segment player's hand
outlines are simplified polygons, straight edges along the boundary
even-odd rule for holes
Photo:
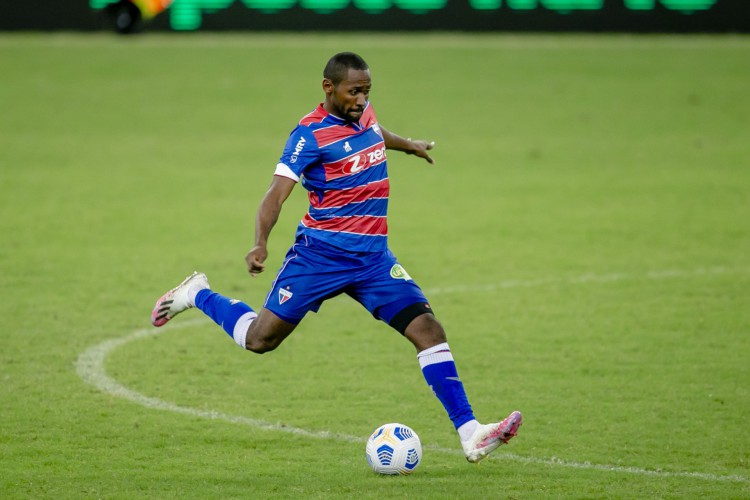
[[[435,141],[413,140],[409,138],[408,141],[412,144],[413,149],[407,152],[407,154],[412,154],[422,158],[426,160],[429,164],[434,164],[434,160],[430,156],[428,152],[430,150],[435,146]]]
[[[248,253],[245,258],[249,274],[253,277],[264,271],[265,267],[264,263],[268,255],[267,248],[264,246],[255,245]]]

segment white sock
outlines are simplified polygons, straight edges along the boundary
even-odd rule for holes
[[[188,301],[190,306],[195,307],[195,302],[197,294],[204,288],[202,287],[198,284],[194,284],[188,289],[187,293]]]
[[[447,361],[454,361],[448,343],[442,343],[422,351],[417,354],[418,361],[422,370],[428,365],[435,364]]]
[[[476,430],[480,424],[477,420],[472,420],[460,426],[457,430],[461,441],[464,442],[471,438]]]
[[[244,349],[246,349],[246,338],[250,324],[257,318],[257,314],[254,312],[247,312],[238,319],[233,330],[233,338],[238,345]]]

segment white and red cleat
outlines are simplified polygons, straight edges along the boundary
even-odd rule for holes
[[[475,431],[472,437],[462,443],[466,458],[470,463],[477,463],[487,457],[490,453],[503,444],[507,444],[511,438],[517,435],[518,428],[522,425],[522,416],[520,412],[514,411],[505,419],[501,422],[492,424],[480,425]]]
[[[179,313],[195,306],[190,302],[188,292],[191,287],[196,286],[200,288],[210,288],[206,275],[198,272],[194,272],[184,280],[176,287],[167,292],[157,300],[154,308],[151,314],[151,323],[157,327],[161,327]]]

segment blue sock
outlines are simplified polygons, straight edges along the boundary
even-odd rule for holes
[[[458,377],[456,367],[449,347],[446,342],[423,351],[418,354],[418,358],[424,377],[444,407],[456,429],[475,419],[462,383]]]
[[[254,313],[252,308],[246,304],[237,300],[229,298],[207,289],[203,289],[198,292],[195,299],[195,306],[202,311],[226,331],[227,334],[234,339],[234,328],[240,318],[248,313]]]

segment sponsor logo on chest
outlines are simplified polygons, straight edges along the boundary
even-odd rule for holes
[[[371,167],[383,163],[386,159],[386,149],[384,144],[381,142],[375,145],[337,161],[330,162],[325,164],[326,175],[326,179],[330,180],[358,173]],[[342,147],[346,152],[347,143]],[[350,150],[352,145],[349,145]]]
[[[343,168],[343,172],[346,174],[356,173],[370,166],[381,162],[385,157],[385,146],[382,146],[381,148],[356,155],[348,159]]]

